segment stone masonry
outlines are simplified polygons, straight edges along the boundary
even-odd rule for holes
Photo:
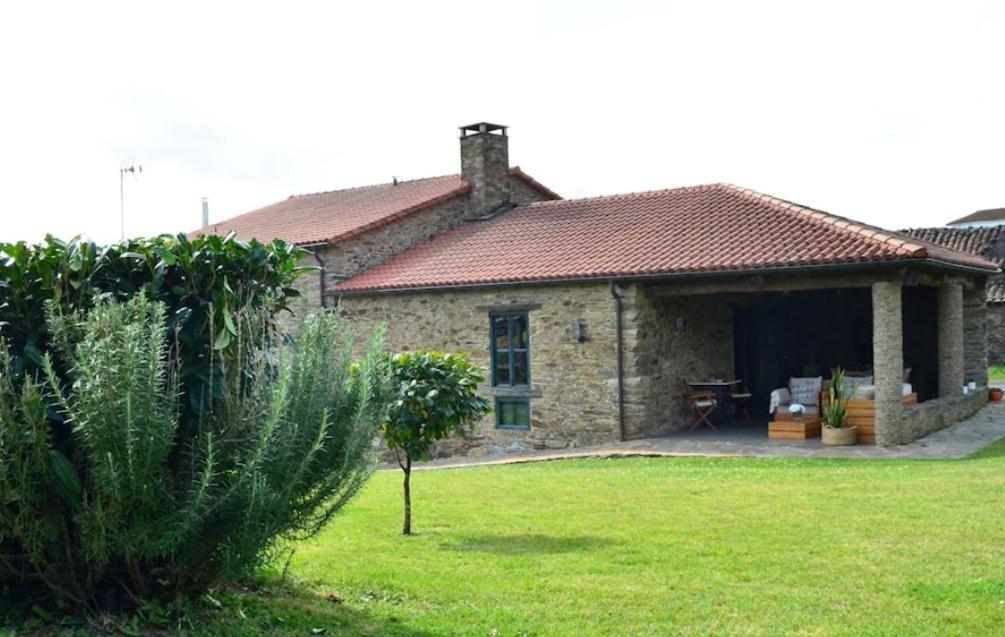
[[[469,437],[447,441],[437,450],[439,455],[523,450],[533,448],[564,448],[618,441],[615,317],[613,300],[606,283],[591,284],[560,284],[545,286],[516,286],[476,290],[453,290],[342,297],[339,305],[360,341],[378,324],[387,324],[386,347],[391,351],[434,349],[465,353],[486,372],[487,382],[481,389],[483,395],[514,395],[512,390],[494,390],[490,384],[490,355],[489,312],[510,309],[527,309],[530,333],[530,386],[523,394],[530,398],[531,430],[496,430],[494,415],[487,416]],[[586,341],[578,342],[578,324],[582,324]]]
[[[494,128],[485,123],[463,128],[460,140],[461,156],[461,177],[470,184],[471,190],[468,198],[469,208],[468,214],[472,219],[493,213],[501,204],[512,203],[510,190],[511,180],[509,176],[508,141],[505,127]]]
[[[359,338],[381,323],[387,324],[386,346],[391,352],[425,348],[467,353],[489,375],[489,312],[507,309],[527,309],[530,327],[530,388],[519,394],[530,397],[531,431],[496,430],[494,416],[487,417],[470,437],[445,442],[438,450],[440,455],[575,447],[619,440],[615,303],[606,282],[588,284],[562,284],[475,290],[453,290],[342,297],[340,307]],[[623,299],[624,398],[626,439],[663,434],[686,425],[691,417],[683,393],[682,379],[726,374],[732,367],[731,313],[723,297],[658,297],[642,286],[632,285],[619,289]],[[493,389],[488,382],[481,388],[484,396],[513,395],[513,389]],[[577,331],[582,324],[586,341],[579,342]]]
[[[988,305],[985,301],[985,294],[983,285],[976,285],[963,288],[963,335],[964,381],[975,381],[979,387],[988,385],[989,348],[992,344],[987,335],[993,316],[1001,316],[1001,309]]]
[[[963,344],[963,294],[962,285],[958,283],[948,283],[938,287],[937,300],[939,384],[939,397],[959,394],[964,383]]]
[[[625,313],[633,329],[625,332],[626,348],[627,404],[632,405],[645,401],[646,409],[630,412],[627,429],[628,439],[665,433],[687,426],[694,415],[684,395],[683,381],[722,377],[733,371],[733,347],[732,312],[726,297],[715,295],[676,296],[659,296],[654,289],[635,286],[637,306]]]
[[[903,359],[902,292],[900,281],[880,281],[872,284],[873,334],[873,361],[875,392],[875,427],[877,444],[884,445],[899,444],[901,440],[901,429],[903,418],[902,391]]]

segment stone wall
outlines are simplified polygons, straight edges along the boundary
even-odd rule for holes
[[[979,387],[977,391],[966,395],[961,394],[943,397],[904,407],[903,419],[894,436],[885,442],[886,445],[906,444],[931,433],[962,421],[970,417],[988,402],[987,387]]]
[[[633,362],[637,370],[633,376],[638,378],[639,392],[648,398],[646,412],[633,415],[628,426],[628,438],[656,435],[680,429],[688,425],[695,415],[684,395],[683,379],[694,380],[722,377],[733,372],[733,343],[732,310],[725,295],[659,296],[655,289],[640,288],[636,292],[640,296],[639,309],[634,318],[636,334],[626,333],[626,341],[632,345],[625,350],[632,353],[625,359]]]
[[[387,324],[386,348],[392,352],[425,348],[468,353],[472,361],[486,370],[487,382],[480,390],[488,397],[496,393],[490,386],[489,314],[493,311],[516,308],[528,309],[530,336],[530,396],[531,427],[529,431],[495,429],[494,414],[485,418],[470,437],[448,441],[437,450],[440,455],[570,447],[618,441],[615,323],[614,303],[606,283],[591,284],[511,287],[476,290],[458,290],[343,297],[339,305],[359,338],[381,323]],[[587,340],[578,342],[577,325],[582,322]]]
[[[987,334],[988,362],[992,365],[998,365],[1005,364],[1005,303],[989,303],[987,306]]]
[[[988,328],[992,315],[997,314],[1001,317],[1001,312],[989,308],[985,301],[985,294],[982,286],[963,289],[963,348],[964,380],[976,382],[980,386],[988,385],[988,365],[989,335]]]

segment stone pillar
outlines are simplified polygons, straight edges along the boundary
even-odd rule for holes
[[[948,283],[938,287],[938,353],[939,375],[939,396],[954,396],[961,393],[964,382],[963,339],[963,300],[962,285],[958,283]]]
[[[988,382],[987,372],[989,353],[988,328],[989,309],[986,300],[986,289],[983,281],[979,281],[976,285],[963,289],[963,347],[964,381],[974,381],[980,386],[986,386]]]
[[[902,393],[903,357],[902,293],[900,282],[881,281],[872,284],[873,336],[873,359],[875,394],[875,422],[876,444],[887,446],[900,443],[903,415]]]
[[[622,299],[622,339],[624,363],[624,385],[625,439],[630,440],[654,435],[660,423],[654,422],[653,395],[651,390],[652,374],[652,338],[654,334],[654,309],[652,300],[639,284],[633,284],[618,288]]]

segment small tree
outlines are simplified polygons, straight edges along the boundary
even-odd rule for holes
[[[392,403],[383,430],[384,437],[390,449],[394,449],[399,465],[403,469],[404,511],[403,535],[411,535],[411,514],[410,477],[413,460],[430,459],[435,442],[455,434],[464,436],[476,421],[491,411],[491,402],[477,394],[477,385],[485,379],[484,374],[463,355],[429,351],[399,353],[391,358],[391,372],[398,391],[397,399]]]

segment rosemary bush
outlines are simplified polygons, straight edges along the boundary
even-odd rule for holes
[[[195,418],[184,418],[180,326],[171,324],[165,305],[140,294],[126,301],[102,301],[90,309],[66,314],[53,301],[46,306],[51,348],[41,354],[42,374],[17,376],[7,344],[0,345],[0,570],[9,590],[36,591],[40,599],[75,611],[118,610],[150,596],[168,597],[180,604],[186,593],[247,575],[282,549],[286,541],[314,535],[363,485],[374,468],[373,440],[382,421],[390,387],[386,358],[381,355],[381,333],[375,333],[364,356],[354,363],[350,356],[352,343],[335,313],[304,319],[295,346],[277,351],[268,309],[237,308],[228,322],[227,353],[209,343],[210,366],[219,370],[219,398]]]

